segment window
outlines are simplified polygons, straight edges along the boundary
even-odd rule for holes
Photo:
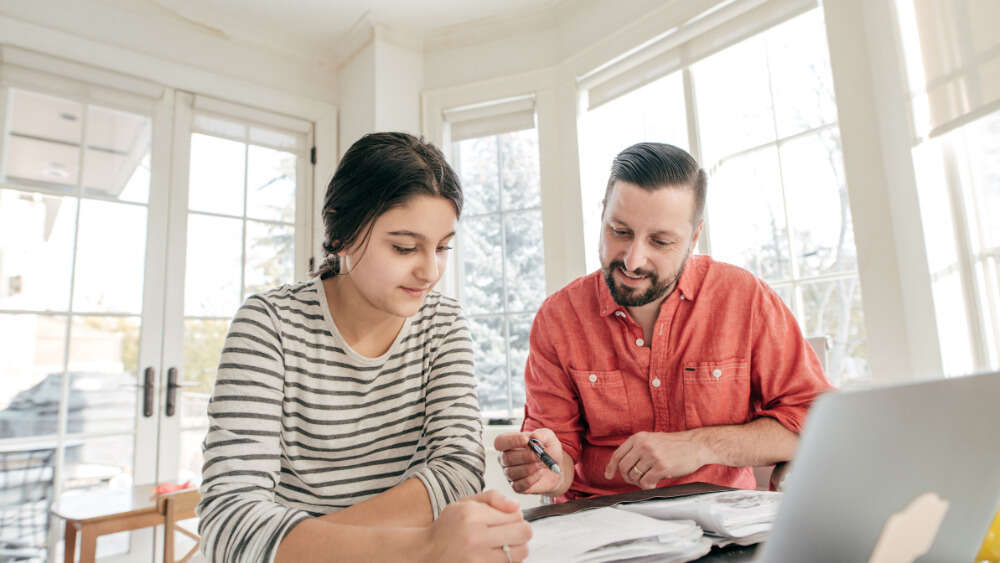
[[[958,375],[1000,367],[1000,233],[1000,151],[1000,112],[995,112],[918,147],[915,159],[921,206],[944,371],[946,375]]]
[[[746,268],[768,282],[792,309],[806,337],[826,336],[830,343],[826,374],[837,385],[868,377],[860,287],[848,196],[844,176],[834,96],[821,10],[813,9],[715,52],[707,41],[679,50],[709,55],[678,67],[673,73],[587,112],[580,120],[581,176],[588,236],[596,237],[599,221],[591,208],[601,200],[613,154],[632,143],[644,140],[666,142],[691,149],[710,175],[703,249],[719,260]],[[596,242],[588,242],[588,266],[596,263]]]
[[[469,323],[476,352],[476,369],[480,407],[486,417],[509,418],[518,417],[524,402],[524,369],[528,352],[528,337],[534,315],[545,296],[544,263],[537,130],[528,129],[461,140],[452,145],[453,161],[462,181],[465,201],[456,249],[457,273],[457,293]]]

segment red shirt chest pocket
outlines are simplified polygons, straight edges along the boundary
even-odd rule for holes
[[[570,374],[577,389],[582,408],[582,416],[586,422],[588,439],[597,439],[631,434],[632,429],[630,408],[624,380],[620,370],[604,371],[570,369]]]
[[[686,425],[688,429],[708,426],[746,423],[749,416],[751,396],[749,366],[746,360],[741,358],[732,358],[719,361],[691,361],[683,363],[684,403]]]

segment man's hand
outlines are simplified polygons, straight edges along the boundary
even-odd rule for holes
[[[494,444],[495,449],[500,452],[499,461],[504,470],[505,475],[514,490],[519,493],[538,494],[550,494],[563,484],[563,478],[550,470],[528,446],[528,439],[533,437],[538,440],[549,455],[558,463],[564,456],[560,442],[551,430],[543,428],[530,432],[518,432],[501,434],[496,437]]]
[[[706,464],[707,449],[696,440],[694,431],[672,433],[654,432],[639,432],[628,438],[613,454],[605,470],[605,478],[610,479],[614,477],[615,472],[619,472],[627,483],[646,489],[654,489],[661,480],[675,478],[690,474]]]

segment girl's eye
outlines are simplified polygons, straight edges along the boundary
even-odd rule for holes
[[[416,247],[403,247],[396,245],[392,245],[395,251],[401,254],[408,254],[412,253],[416,251]]]
[[[452,247],[450,246],[441,246],[437,247],[437,252],[440,253],[444,253],[452,249]]]

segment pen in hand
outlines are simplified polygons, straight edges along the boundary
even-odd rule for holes
[[[529,438],[528,442],[529,446],[535,454],[539,456],[540,460],[554,473],[561,476],[561,470],[558,464],[552,457],[548,455],[538,440],[534,438]]]

